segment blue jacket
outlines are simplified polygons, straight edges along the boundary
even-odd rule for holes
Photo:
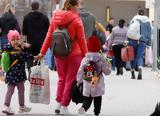
[[[140,40],[141,42],[145,42],[146,44],[150,46],[151,44],[151,39],[152,29],[150,21],[148,17],[146,16],[136,15],[136,17],[135,15],[131,21],[136,20],[138,20],[140,23],[140,36],[141,34]]]

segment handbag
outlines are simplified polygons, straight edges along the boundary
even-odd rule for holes
[[[79,84],[78,86],[76,82],[73,86],[71,97],[72,101],[77,104],[79,103],[83,103],[83,94],[82,96],[83,90],[83,83]]]
[[[36,65],[31,68],[30,83],[30,102],[32,103],[36,103],[49,104],[50,102],[50,87],[49,74],[49,70],[47,66],[45,64],[44,60],[41,60],[40,65]]]
[[[122,48],[121,51],[121,57],[122,61],[126,62],[129,61],[133,61],[134,59],[134,50],[132,46],[126,46]]]

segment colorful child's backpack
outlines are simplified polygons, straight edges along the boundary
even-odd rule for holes
[[[92,81],[92,78],[96,76],[97,78],[99,76],[100,72],[98,70],[98,66],[97,68],[96,62],[90,61],[85,65],[84,70],[84,75],[83,79],[87,81]]]
[[[18,52],[11,52],[3,51],[1,57],[1,67],[4,72],[8,72],[8,71],[13,65],[17,63],[18,60],[17,59],[15,60],[11,63],[10,56],[10,54],[14,54]]]
[[[2,54],[1,59],[1,66],[3,71],[6,72],[9,70],[10,66],[10,57],[8,52],[4,51]]]

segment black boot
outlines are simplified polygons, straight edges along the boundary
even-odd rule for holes
[[[117,72],[116,75],[120,75],[120,68],[117,68]]]
[[[131,71],[131,79],[135,79],[135,75],[134,71]]]
[[[138,70],[138,78],[136,79],[141,80],[142,80],[142,69],[140,67]]]
[[[123,67],[119,68],[120,74],[123,75],[123,68],[121,68]]]

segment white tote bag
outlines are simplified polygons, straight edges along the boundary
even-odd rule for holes
[[[47,66],[45,65],[44,60],[41,60],[40,65],[37,65],[31,68],[30,83],[30,102],[32,103],[36,103],[49,104],[50,102],[50,89],[49,74],[49,70]]]
[[[146,46],[145,57],[145,64],[148,66],[152,66],[153,60],[153,55],[151,46],[147,47]]]

